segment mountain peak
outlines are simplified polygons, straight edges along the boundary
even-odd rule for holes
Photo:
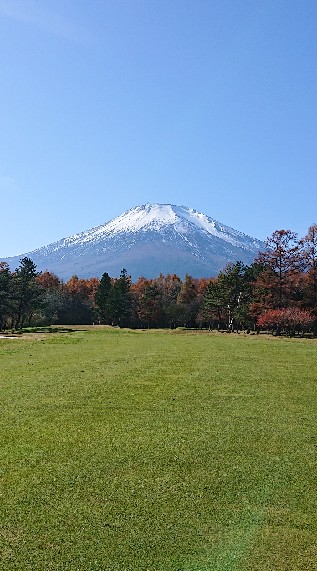
[[[132,231],[138,231],[145,227],[150,227],[158,229],[162,226],[175,223],[176,218],[174,205],[153,203],[153,204],[147,203],[143,205],[134,207],[125,212],[120,216],[111,221],[104,226],[111,232]]]
[[[63,279],[68,279],[71,275],[76,274],[81,277],[99,276],[106,271],[111,275],[119,275],[121,268],[125,266],[134,280],[141,275],[148,277],[155,277],[160,273],[178,273],[181,277],[187,273],[197,277],[208,277],[215,275],[229,263],[239,260],[245,263],[251,263],[259,251],[265,247],[263,243],[223,224],[205,214],[188,207],[169,204],[148,203],[131,208],[111,221],[23,255],[32,258],[39,270],[47,269],[54,272]],[[21,256],[6,259],[11,266],[18,263]]]
[[[147,203],[143,205],[133,207],[116,218],[98,228],[106,233],[135,232],[147,230],[161,230],[169,226],[174,226],[179,232],[188,233],[195,229],[220,238],[225,240],[233,244],[237,244],[244,236],[245,240],[245,248],[251,243],[260,242],[245,235],[192,208],[169,204]]]

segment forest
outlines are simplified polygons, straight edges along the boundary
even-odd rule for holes
[[[265,248],[249,267],[238,261],[229,265],[214,278],[195,278],[187,274],[183,280],[175,274],[161,275],[152,279],[141,277],[133,284],[126,269],[122,269],[120,276],[116,278],[110,277],[106,271],[101,278],[82,279],[75,275],[65,283],[49,271],[39,272],[31,259],[26,257],[20,260],[20,266],[13,272],[5,262],[0,262],[0,330],[16,330],[32,326],[40,327],[58,324],[105,324],[122,327],[139,328],[205,328],[226,331],[270,331],[276,335],[283,333],[293,336],[298,333],[308,333],[317,334],[317,224],[309,226],[306,237],[300,238],[291,230],[277,230],[267,239]]]

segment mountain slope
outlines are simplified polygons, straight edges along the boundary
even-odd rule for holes
[[[252,262],[258,253],[265,246],[262,242],[224,225],[205,215],[190,208],[166,204],[145,204],[131,209],[109,222],[22,255],[6,259],[12,268],[16,268],[21,258],[27,255],[36,263],[38,270],[50,270],[65,280],[75,274],[81,277],[101,276],[106,270],[112,276],[118,276],[124,266],[135,281],[139,276],[155,277],[161,273],[176,273],[182,277],[187,273],[197,277],[216,275],[229,262],[240,260],[248,264]]]

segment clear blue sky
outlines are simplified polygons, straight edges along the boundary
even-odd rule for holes
[[[133,206],[149,202],[182,204],[199,210],[234,228],[263,240],[276,229],[289,228],[303,236],[311,222],[316,222],[317,170],[317,0],[0,0],[0,192],[1,200],[0,257],[23,253],[109,220]]]

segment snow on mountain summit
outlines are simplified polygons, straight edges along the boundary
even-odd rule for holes
[[[134,207],[108,222],[85,231],[60,240],[29,253],[6,259],[10,266],[15,268],[21,257],[28,256],[35,262],[39,271],[48,270],[54,272],[64,280],[75,274],[81,277],[100,276],[106,271],[115,277],[124,266],[135,280],[142,275],[146,277],[155,277],[161,273],[177,273],[181,277],[188,273],[195,277],[206,277],[215,275],[229,263],[239,260],[247,264],[252,263],[257,254],[265,246],[262,242],[229,227],[206,215],[191,208],[168,204],[146,204]]]
[[[188,223],[193,224],[215,236],[221,227],[218,222],[195,210],[184,206],[179,206],[168,204],[147,204],[141,206],[137,206],[125,212],[119,216],[103,226],[105,232],[135,232],[149,228],[159,230],[166,226],[173,225],[184,231],[188,229]],[[230,229],[223,226],[223,228]]]
[[[147,204],[134,207],[105,225],[105,230],[112,232],[120,232],[125,231],[136,232],[147,227],[158,230],[164,225],[175,224],[177,217],[172,205],[166,204]]]
[[[78,234],[66,239],[67,243],[77,244],[91,242],[99,242],[106,236],[113,236],[123,233],[137,233],[141,231],[156,231],[158,232],[172,228],[178,233],[182,235],[190,234],[194,229],[219,238],[234,245],[244,242],[244,247],[253,249],[254,245],[260,242],[249,237],[240,232],[220,223],[214,219],[204,214],[186,206],[179,206],[168,204],[148,203],[144,205],[134,207],[108,222],[85,232]]]

